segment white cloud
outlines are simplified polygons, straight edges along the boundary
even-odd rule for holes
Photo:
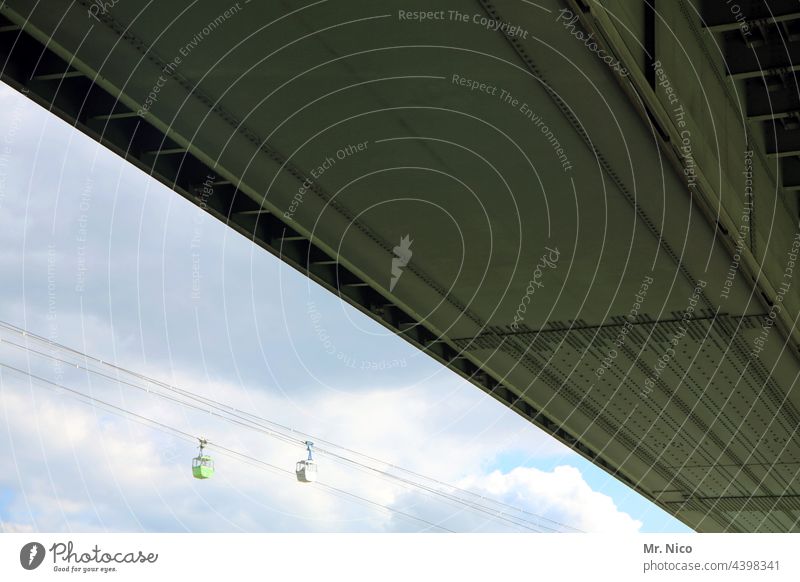
[[[20,524],[8,522],[0,522],[0,532],[5,533],[30,533],[34,531],[32,526],[25,524]]]
[[[460,484],[472,490],[480,491],[511,504],[524,507],[535,513],[543,513],[549,516],[558,515],[564,522],[586,532],[627,533],[637,533],[643,524],[617,508],[612,498],[591,488],[576,467],[562,465],[549,472],[527,467],[519,467],[507,473],[495,471],[487,475],[470,477],[463,480]]]
[[[447,482],[471,482],[476,489],[492,487],[509,502],[592,531],[604,526],[626,531],[639,527],[606,496],[591,490],[575,468],[561,467],[550,473],[527,468],[496,474],[499,456],[512,456],[519,465],[546,459],[568,464],[574,453],[486,395],[387,332],[371,336],[347,320],[360,315],[221,224],[209,219],[203,226],[203,300],[195,305],[188,300],[193,264],[189,242],[196,231],[194,207],[0,84],[0,138],[15,138],[5,175],[0,175],[0,265],[13,276],[0,292],[0,317],[77,348],[301,430]],[[415,531],[425,526],[294,482],[293,476],[264,471],[214,452],[219,472],[203,483],[191,478],[188,464],[197,446],[43,390],[4,371],[0,380],[0,516],[3,529],[53,531]],[[291,470],[304,451],[199,412],[190,412],[116,384],[87,378],[80,370],[31,363],[33,371],[104,399]],[[344,490],[460,530],[504,529],[502,524],[337,463],[321,455],[321,480]],[[403,367],[370,374],[325,352],[308,315],[306,302],[313,299],[338,350],[354,362],[403,360]],[[86,243],[78,238],[88,168],[93,166]],[[75,291],[79,257],[87,257],[86,291]],[[28,367],[26,355],[6,347],[2,360]],[[48,289],[48,260],[55,257],[55,290]],[[36,227],[50,236],[24,236]]]
[[[194,443],[185,442],[35,387],[33,392],[5,372],[0,417],[8,420],[8,433],[0,435],[0,462],[19,471],[0,478],[0,486],[22,489],[3,517],[25,525],[26,507],[31,507],[36,529],[47,531],[139,531],[419,531],[425,525],[295,482],[291,476],[264,471],[215,451],[218,471],[212,480],[198,482],[189,475],[189,461],[196,451]],[[641,524],[618,510],[608,496],[592,491],[575,468],[562,466],[550,472],[521,468],[505,473],[483,471],[501,451],[516,450],[528,458],[561,457],[566,449],[497,404],[497,408],[476,415],[468,392],[451,391],[447,403],[433,401],[420,390],[376,390],[367,392],[314,394],[304,402],[215,381],[210,397],[255,411],[325,438],[443,481],[452,482],[535,513],[543,514],[587,531],[636,531]],[[203,414],[165,403],[152,395],[93,382],[94,395],[160,421],[290,470],[304,450]],[[341,465],[328,456],[318,455],[322,481],[343,490],[462,531],[508,531],[508,525],[376,476]],[[200,378],[177,374],[183,386],[204,386]],[[479,440],[471,436],[490,421],[498,425]],[[438,427],[454,421],[454,429],[441,433]]]

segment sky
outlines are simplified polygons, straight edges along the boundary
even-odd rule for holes
[[[195,206],[5,85],[0,88],[0,320],[83,352],[382,461],[379,467],[397,466],[513,506],[515,514],[538,524],[562,523],[586,532],[686,532],[683,524],[479,390]],[[41,377],[39,381],[4,367],[0,373],[0,532],[293,532],[360,532],[437,531],[437,526],[460,532],[529,531],[479,511],[318,454],[320,481],[336,490],[296,482],[293,465],[306,455],[302,445],[284,442],[124,384],[19,348],[30,341],[9,330],[0,330],[0,362]],[[88,403],[49,381],[260,460],[254,464],[212,449],[217,471],[211,480],[193,480],[190,468],[198,443],[121,412]]]

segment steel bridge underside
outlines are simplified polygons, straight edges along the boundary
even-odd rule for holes
[[[438,16],[420,21],[403,2],[195,2],[159,2],[153,9],[130,2],[111,3],[9,0],[0,7],[2,79],[411,343],[689,525],[700,531],[800,531],[800,398],[797,394],[800,298],[791,267],[797,241],[800,135],[793,55],[800,54],[793,2],[740,2],[743,16],[731,14],[724,1],[631,2],[445,0],[437,3]],[[393,285],[391,267],[407,234],[412,254]]]

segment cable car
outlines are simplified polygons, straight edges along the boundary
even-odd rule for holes
[[[298,461],[296,465],[296,475],[299,482],[309,483],[317,480],[317,466],[312,457],[312,451],[313,443],[309,441],[305,441],[308,453],[308,459]]]
[[[200,448],[199,455],[193,459],[192,468],[193,476],[198,479],[209,479],[214,473],[214,462],[212,457],[204,454],[203,450],[207,443],[206,439],[199,439],[200,443]]]

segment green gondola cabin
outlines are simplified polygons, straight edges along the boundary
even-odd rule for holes
[[[206,439],[201,438],[199,444],[199,455],[193,459],[192,468],[193,476],[198,479],[209,479],[214,473],[214,462],[211,456],[205,455],[203,450],[207,443]]]
[[[211,477],[214,473],[214,461],[209,455],[201,455],[193,459],[192,470],[193,476],[198,479],[206,479]]]

